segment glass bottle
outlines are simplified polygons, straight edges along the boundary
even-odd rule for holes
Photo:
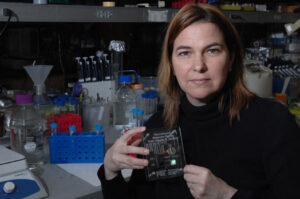
[[[10,127],[11,133],[11,146],[12,150],[22,154],[26,157],[29,167],[30,168],[35,168],[45,162],[44,152],[45,136],[47,128],[46,125],[46,120],[41,117],[34,108],[33,103],[33,94],[16,94],[16,100],[17,106],[11,117]]]
[[[113,124],[116,125],[123,125],[124,127],[128,126],[129,127],[130,120],[132,116],[132,111],[136,106],[136,97],[134,91],[130,89],[131,80],[131,76],[124,75],[120,75],[119,78],[120,86],[116,93],[116,98],[113,105]]]

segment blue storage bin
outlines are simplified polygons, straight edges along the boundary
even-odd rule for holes
[[[71,163],[103,163],[104,159],[105,151],[105,140],[104,133],[102,132],[98,134],[94,132],[81,132],[79,133],[73,133],[71,136],[70,133],[58,133],[54,135],[49,136],[50,161],[50,163],[54,164]]]

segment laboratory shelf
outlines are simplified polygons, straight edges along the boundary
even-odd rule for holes
[[[15,17],[12,17],[11,22],[70,22],[81,23],[90,22],[111,23],[115,22],[126,23],[165,23],[170,21],[178,11],[178,9],[161,8],[147,8],[125,7],[116,7],[112,8],[93,5],[57,5],[53,4],[41,5],[37,5],[29,3],[0,3],[0,9],[5,8],[9,8],[15,13]],[[232,11],[224,11],[224,13],[230,17],[234,23],[293,23],[300,17],[300,13],[289,13],[267,12]],[[0,16],[0,22],[7,21],[7,16]]]

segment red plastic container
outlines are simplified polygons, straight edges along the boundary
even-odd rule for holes
[[[82,130],[82,119],[80,115],[72,113],[63,113],[61,114],[57,114],[49,116],[47,120],[48,124],[48,129],[50,129],[50,124],[53,123],[57,123],[58,125],[57,133],[58,132],[69,132],[69,126],[73,125],[76,126],[76,132],[81,132]]]

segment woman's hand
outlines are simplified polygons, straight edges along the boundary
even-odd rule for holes
[[[221,179],[217,177],[208,169],[203,167],[192,165],[186,165],[184,169],[184,178],[186,181],[188,188],[189,186],[190,191],[194,198],[199,199],[230,199],[234,194],[237,190],[229,185]]]
[[[145,148],[141,147],[138,147],[138,146],[142,139],[137,137],[134,141],[129,144],[129,142],[134,135],[143,132],[147,128],[143,127],[136,127],[138,128],[131,129],[128,131],[116,141],[113,145],[107,152],[104,159],[104,166],[105,176],[107,180],[110,180],[117,176],[119,171],[126,168],[133,169],[142,169],[146,166],[148,165],[148,160],[143,159],[139,159],[131,156],[128,154],[134,154],[147,155],[149,154],[149,150]]]

